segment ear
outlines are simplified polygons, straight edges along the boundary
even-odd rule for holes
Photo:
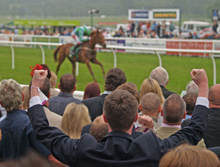
[[[22,91],[22,100],[24,103],[24,93]]]
[[[108,122],[106,117],[103,112],[103,118],[105,123],[109,123]]]
[[[59,82],[58,87],[61,91],[61,89],[60,84]]]
[[[139,106],[139,110],[142,111],[142,107],[140,103]]]
[[[138,119],[138,113],[137,111],[134,122],[136,122]]]
[[[169,82],[169,79],[166,83],[166,86]]]
[[[185,110],[184,112],[183,119],[187,118],[186,117],[187,112]]]
[[[162,107],[160,105],[158,108],[158,113],[162,112]]]
[[[74,87],[74,92],[76,89],[76,84]]]
[[[161,109],[161,116],[163,116],[163,109]]]
[[[48,100],[51,96],[51,93],[49,91],[48,98]]]

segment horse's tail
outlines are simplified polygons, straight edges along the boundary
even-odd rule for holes
[[[56,63],[57,61],[57,54],[60,49],[60,48],[62,45],[58,47],[57,46],[56,51],[55,49],[53,56],[54,54],[54,59]]]

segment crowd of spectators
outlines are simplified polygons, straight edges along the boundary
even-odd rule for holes
[[[161,22],[151,21],[138,21],[140,22],[129,21],[126,28],[121,26],[120,27],[120,28],[115,30],[111,32],[103,27],[105,31],[103,34],[106,37],[122,37],[143,38],[156,38],[177,39],[220,39],[220,35],[217,30],[218,29],[218,25],[217,21],[213,21],[213,23],[211,27],[203,29],[202,31],[192,31],[182,32],[182,30],[171,21],[168,22],[165,20]],[[51,29],[46,26],[40,26],[42,27],[37,27],[30,29],[23,29],[21,33],[19,34],[26,35],[33,35],[54,36],[71,36],[71,32],[74,30],[75,26],[73,27],[66,28],[61,31],[56,30],[55,32],[50,31],[50,30]],[[18,34],[19,30],[16,26],[15,28],[10,30],[11,29],[0,30],[0,35],[1,33],[6,34]]]
[[[18,164],[35,163],[35,157],[44,166],[54,166],[58,167],[73,166],[138,166],[167,167],[171,166],[196,167],[219,167],[220,145],[219,123],[220,119],[220,84],[213,85],[209,90],[208,85],[208,79],[205,70],[201,69],[193,69],[191,73],[192,80],[186,87],[185,93],[181,96],[167,89],[166,87],[169,81],[169,76],[167,70],[162,67],[157,67],[150,72],[148,78],[144,79],[139,91],[134,83],[127,82],[126,74],[119,68],[113,68],[109,70],[105,78],[105,90],[102,94],[98,83],[88,83],[85,88],[83,99],[77,99],[73,97],[73,93],[76,89],[76,77],[72,74],[66,74],[62,75],[57,86],[60,90],[51,97],[51,93],[57,83],[57,75],[51,71],[46,64],[37,65],[41,70],[35,68],[31,73],[33,77],[28,86],[22,88],[17,82],[12,79],[4,80],[0,81],[0,103],[7,113],[1,111],[0,130],[0,164],[4,166],[19,166]],[[31,150],[42,156],[39,157],[33,153],[28,152]]]

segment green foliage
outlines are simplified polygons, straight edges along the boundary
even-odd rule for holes
[[[213,71],[212,62],[210,58],[195,57],[185,57],[162,55],[163,68],[166,68],[169,74],[169,83],[167,86],[168,89],[180,94],[182,90],[184,90],[189,81],[191,80],[190,75],[190,71],[194,68],[203,68],[206,70],[209,80],[209,86],[213,86]],[[28,85],[31,79],[30,73],[31,71],[30,66],[34,66],[42,63],[41,50],[32,48],[15,48],[15,68],[16,69],[12,70],[11,58],[11,51],[9,47],[0,47],[0,80],[5,79],[13,78],[21,84],[26,84]],[[152,69],[159,65],[158,59],[156,55],[146,54],[118,53],[117,54],[117,66],[123,70],[126,74],[128,82],[132,82],[136,84],[139,89],[144,79],[148,78],[150,73]],[[85,64],[79,63],[79,76],[77,76],[77,90],[83,91],[87,83],[92,82],[92,78]],[[114,67],[113,53],[99,52],[97,56],[98,60],[103,63],[106,73],[109,69]],[[104,90],[104,81],[100,67],[96,65],[91,64],[93,71],[102,91]],[[46,58],[46,62],[52,71],[56,70],[56,64],[53,59],[53,50],[46,49],[45,52]],[[65,73],[71,73],[72,69],[71,63],[70,63],[67,58],[61,66],[58,76],[58,78]],[[220,70],[220,59],[216,58],[217,74],[219,74]],[[220,77],[217,77],[217,83],[220,83]]]

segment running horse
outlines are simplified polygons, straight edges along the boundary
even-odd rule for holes
[[[59,69],[66,57],[69,59],[72,64],[72,72],[75,76],[75,66],[76,62],[85,63],[90,72],[90,73],[92,76],[94,81],[96,82],[93,72],[91,68],[90,63],[91,62],[100,66],[102,70],[103,76],[104,78],[105,76],[105,72],[102,63],[99,62],[96,58],[96,54],[95,45],[97,44],[102,45],[105,49],[106,47],[106,45],[104,37],[101,32],[97,29],[98,30],[94,30],[90,35],[90,40],[85,42],[84,42],[78,46],[75,47],[77,47],[75,50],[75,55],[71,56],[70,57],[70,52],[73,45],[72,43],[64,44],[56,48],[56,49],[54,52],[54,59],[56,63],[58,60],[58,64],[56,70],[56,74],[58,74]],[[57,57],[57,52],[59,56]]]

